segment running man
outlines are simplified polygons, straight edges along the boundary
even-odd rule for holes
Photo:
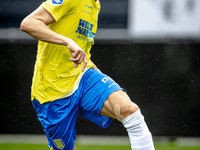
[[[39,39],[37,55],[32,83],[32,104],[37,113],[38,118],[41,123],[47,137],[50,150],[75,150],[76,128],[76,121],[79,108],[81,111],[80,115],[104,128],[108,126],[113,118],[118,120],[123,123],[128,132],[132,149],[137,150],[154,150],[154,148],[151,134],[137,105],[131,101],[129,97],[119,85],[109,77],[101,72],[97,68],[90,59],[90,49],[94,42],[94,38],[97,29],[98,15],[100,11],[100,2],[97,0],[47,0],[33,12],[24,19],[21,24],[20,29],[38,40]]]

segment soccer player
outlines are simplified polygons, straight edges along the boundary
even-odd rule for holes
[[[153,150],[154,148],[151,134],[146,124],[138,106],[130,100],[128,96],[120,86],[108,76],[104,74],[94,65],[90,59],[90,49],[94,42],[94,38],[97,29],[98,15],[100,11],[100,2],[97,0],[47,0],[33,12],[24,19],[21,24],[20,29],[35,38],[39,40],[37,55],[32,83],[32,104],[37,113],[38,118],[41,123],[47,137],[50,150],[75,150],[76,128],[76,121],[79,109],[81,110],[80,115],[104,128],[108,126],[112,118],[116,119],[123,123],[128,132],[132,149],[137,150]]]

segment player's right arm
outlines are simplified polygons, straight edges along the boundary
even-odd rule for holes
[[[72,55],[72,58],[69,59],[74,62],[74,66],[76,67],[83,61],[82,71],[83,69],[84,71],[86,64],[87,66],[87,60],[86,53],[80,48],[78,44],[77,44],[71,39],[57,33],[51,30],[47,25],[52,23],[56,21],[55,20],[49,12],[45,10],[41,5],[39,8],[38,8],[24,19],[21,24],[20,29],[20,30],[25,32],[27,33],[36,39],[39,40],[46,42],[67,46],[70,51]]]

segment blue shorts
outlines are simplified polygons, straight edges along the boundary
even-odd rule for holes
[[[77,90],[69,97],[42,104],[40,104],[35,98],[33,101],[33,106],[37,113],[38,118],[42,125],[48,140],[49,146],[56,150],[72,150],[74,146],[74,142],[76,138],[76,122],[78,114],[80,108],[80,115],[87,119],[104,128],[106,128],[110,123],[112,119],[108,117],[101,116],[100,113],[104,103],[110,94],[118,90],[123,90],[116,82],[106,75],[97,70],[90,68],[84,74],[80,82]]]

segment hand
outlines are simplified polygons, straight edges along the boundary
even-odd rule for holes
[[[83,60],[82,71],[84,71],[87,64],[87,56],[85,52],[79,47],[79,45],[72,40],[70,40],[67,45],[67,46],[71,53],[72,57],[72,58],[69,59],[74,62],[74,65],[76,69],[78,66],[78,64],[81,64]]]

